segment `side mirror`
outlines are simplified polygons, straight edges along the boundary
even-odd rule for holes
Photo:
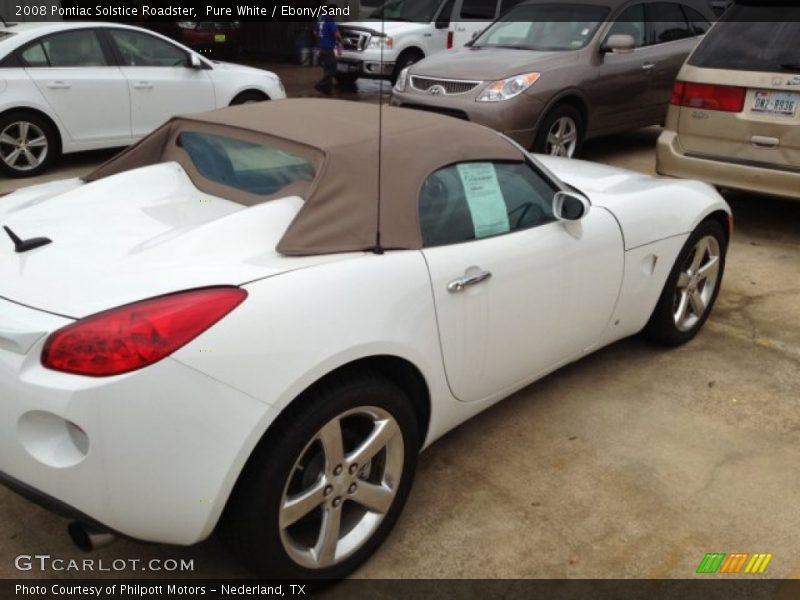
[[[590,201],[582,195],[571,191],[558,191],[553,198],[553,210],[554,214],[559,220],[568,221],[578,221],[584,218],[589,212],[591,205]]]
[[[445,18],[441,19],[440,19],[435,22],[435,28],[438,29],[445,29],[449,28],[450,24],[450,23],[449,19]]]
[[[189,64],[190,68],[195,69],[204,69],[205,66],[201,59],[195,54],[191,54]]]
[[[614,34],[609,36],[601,48],[601,52],[606,53],[610,52],[623,53],[632,52],[636,46],[636,42],[632,35],[626,34]]]

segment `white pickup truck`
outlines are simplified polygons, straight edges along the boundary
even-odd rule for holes
[[[342,83],[352,83],[359,77],[390,79],[394,81],[402,69],[434,53],[462,45],[521,0],[389,0],[375,9],[367,20],[341,23],[340,29],[343,40],[343,53],[337,60],[337,80]]]

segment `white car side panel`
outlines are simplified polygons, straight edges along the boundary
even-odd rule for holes
[[[53,111],[58,115],[71,139],[76,142],[104,141],[117,138],[131,138],[130,115],[130,101],[127,82],[119,68],[111,66],[101,67],[57,68],[30,68],[26,70]]]
[[[424,253],[429,264],[448,380],[455,397],[468,402],[482,400],[548,370],[554,365],[581,355],[585,348],[595,344],[606,328],[619,294],[623,269],[622,237],[616,220],[604,209],[594,209],[579,223],[553,222],[511,234],[478,241],[426,249]],[[448,291],[448,283],[460,277],[472,266],[492,274],[486,281],[456,293]]]
[[[643,329],[647,323],[663,290],[666,281],[680,251],[689,234],[685,234],[644,245],[625,253],[625,272],[623,286],[614,314],[602,339],[591,351],[628,336],[634,335]]]
[[[450,396],[443,371],[432,297],[424,259],[419,251],[394,251],[383,255],[359,254],[321,268],[302,269],[246,285],[249,296],[235,311],[235,318],[225,319],[173,355],[175,359],[281,410],[311,384],[338,367],[364,357],[388,355],[406,359],[418,367],[426,379],[435,408],[438,400]],[[357,326],[348,318],[345,314],[357,315]]]
[[[183,66],[161,67],[129,66],[120,69],[127,82],[131,101],[131,123],[133,135],[137,137],[144,136],[176,115],[208,111],[217,108],[213,83],[206,70],[192,69]]]

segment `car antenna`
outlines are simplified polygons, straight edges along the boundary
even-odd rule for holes
[[[378,136],[378,174],[377,178],[378,196],[377,210],[376,237],[375,245],[372,249],[374,254],[381,255],[385,252],[381,244],[381,206],[382,184],[382,163],[383,121],[383,92],[384,80],[380,78],[379,111]],[[384,61],[384,51],[383,44],[381,44],[380,51],[380,58],[381,70],[383,69]],[[381,18],[381,32],[385,37],[385,13]]]
[[[52,243],[51,239],[44,237],[31,238],[26,240],[23,240],[18,236],[7,226],[3,226],[3,228],[11,239],[15,246],[15,252],[22,253]]]

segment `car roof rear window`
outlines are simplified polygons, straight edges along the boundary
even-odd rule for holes
[[[690,65],[706,68],[774,72],[800,72],[800,53],[797,48],[800,39],[800,7],[780,7],[781,21],[776,21],[775,16],[776,7],[760,5],[734,5],[725,14],[723,18],[706,36],[689,60]]]
[[[255,143],[231,137],[206,133],[188,131],[180,134],[178,144],[186,151],[195,167],[203,176],[211,181],[249,193],[261,196],[270,196],[297,182],[311,183],[315,176],[315,168],[311,161],[270,145]]]

